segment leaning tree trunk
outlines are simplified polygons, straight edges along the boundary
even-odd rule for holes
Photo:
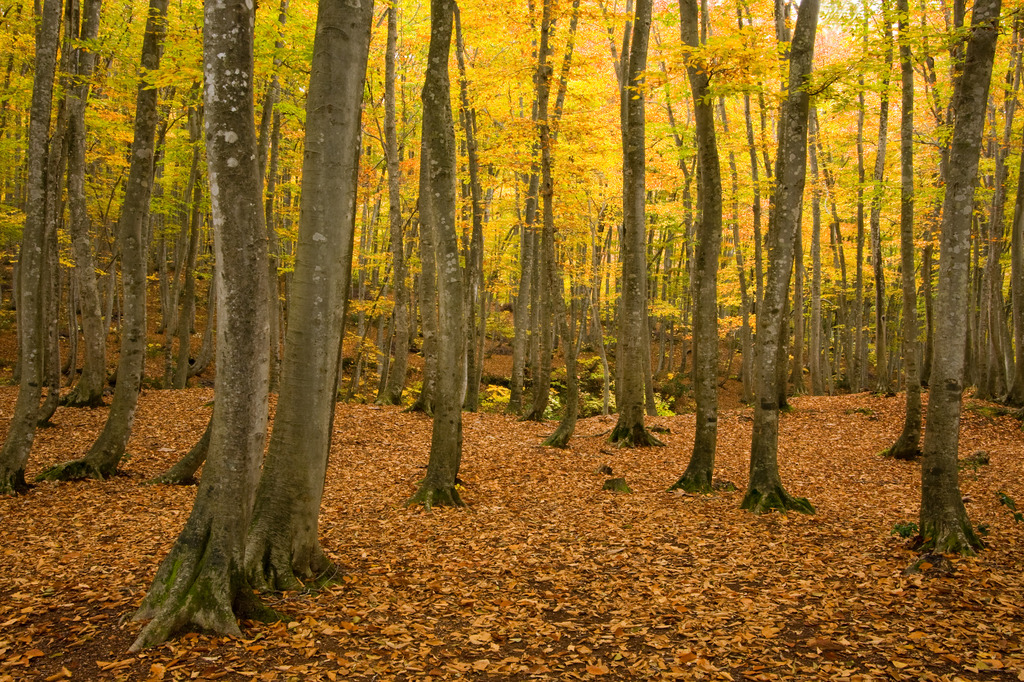
[[[401,176],[395,102],[397,46],[397,0],[393,0],[388,10],[387,49],[385,60],[385,119],[384,130],[388,183],[390,245],[392,258],[392,272],[394,299],[394,323],[393,356],[385,385],[377,400],[378,404],[400,405],[406,380],[410,339],[409,298],[401,208]]]
[[[430,222],[424,225],[424,230],[433,229],[436,254],[439,324],[437,381],[435,387],[432,441],[426,476],[407,504],[421,504],[428,509],[437,506],[461,506],[463,502],[455,485],[462,454],[462,386],[465,352],[462,281],[456,230],[455,163],[455,143],[448,67],[454,8],[454,0],[431,0],[431,35],[428,54],[428,65],[422,93],[423,115],[422,155],[428,162],[429,191],[424,198],[430,203]]]
[[[651,0],[637,0],[628,62],[625,66],[624,88],[620,90],[624,112],[623,154],[623,238],[620,246],[622,267],[622,283],[616,360],[620,369],[621,385],[617,390],[619,418],[608,440],[623,447],[662,445],[644,426],[645,377],[642,344],[650,344],[646,332],[647,288],[646,275],[645,164],[645,105],[644,84],[652,8]]]
[[[801,211],[802,196],[806,178],[806,153],[809,98],[806,87],[811,73],[819,5],[817,0],[806,0],[801,4],[791,44],[788,95],[782,106],[779,144],[775,174],[776,182],[774,208],[770,221],[768,238],[769,260],[763,300],[758,317],[758,330],[755,346],[756,390],[748,488],[741,507],[756,512],[791,509],[811,514],[814,508],[807,500],[789,495],[782,486],[777,460],[779,423],[778,352],[785,323],[784,309],[794,257],[794,238]]]
[[[340,343],[349,288],[354,244],[361,108],[374,4],[365,2],[357,10],[338,3],[319,3],[306,117],[306,149],[303,166],[303,189],[280,386],[274,424],[258,490],[245,553],[246,571],[251,585],[262,590],[299,589],[302,583],[317,579],[333,568],[318,542],[317,527],[332,433]]]
[[[68,186],[69,228],[75,265],[73,272],[77,286],[84,347],[84,360],[81,374],[72,390],[64,399],[64,404],[73,407],[95,407],[101,405],[106,376],[106,337],[102,322],[102,315],[85,193],[86,151],[85,111],[89,91],[89,82],[95,66],[96,54],[85,46],[98,35],[100,18],[101,0],[86,0],[83,4],[80,35],[85,44],[77,48],[76,74],[79,79],[68,94]]]
[[[696,402],[696,421],[693,450],[686,471],[670,489],[681,489],[691,492],[711,493],[717,442],[718,335],[717,312],[717,275],[722,227],[721,175],[714,120],[713,99],[709,92],[710,69],[691,58],[686,64],[694,105],[700,173],[699,184],[700,219],[698,224],[693,283],[694,317],[693,345],[694,353],[694,391]],[[696,50],[701,46],[697,0],[679,0],[682,42]]]
[[[17,293],[19,361],[20,378],[18,396],[6,439],[0,453],[0,493],[21,493],[28,489],[23,475],[36,430],[43,375],[43,343],[47,326],[44,318],[45,300],[41,288],[45,258],[45,235],[47,227],[45,208],[47,149],[62,0],[45,0],[35,51],[35,67],[28,137],[28,159],[26,216],[23,229],[18,271]]]
[[[964,359],[966,319],[968,312],[968,263],[971,227],[981,142],[997,36],[1001,0],[976,0],[963,70],[953,96],[953,110],[957,112],[951,142],[946,194],[944,198],[936,301],[934,351],[923,452],[920,527],[921,548],[938,552],[973,554],[982,544],[971,525],[962,500],[958,480],[958,444],[962,395],[964,386]]]
[[[130,648],[133,652],[159,643],[188,627],[240,637],[238,618],[267,615],[247,583],[244,568],[245,541],[265,439],[268,410],[269,358],[267,280],[267,240],[263,219],[252,94],[254,8],[250,0],[208,0],[205,5],[204,48],[206,143],[218,277],[217,298],[219,317],[214,409],[208,460],[190,517],[160,568],[134,619],[151,619]]]
[[[913,66],[907,32],[908,0],[897,0],[897,11],[899,19],[901,81],[902,86],[901,127],[901,208],[900,221],[901,275],[903,302],[903,359],[906,377],[906,409],[903,430],[896,442],[886,451],[886,455],[903,460],[915,459],[920,454],[920,444],[922,413],[921,400],[921,386],[917,359],[919,350],[914,255],[913,117],[914,109]]]
[[[57,465],[42,473],[39,478],[49,480],[73,480],[89,477],[103,479],[114,474],[124,454],[132,429],[143,377],[146,346],[146,296],[147,242],[144,229],[152,187],[157,117],[157,89],[146,77],[139,81],[131,159],[118,228],[121,255],[123,304],[120,353],[114,395],[109,414],[103,430],[84,458]],[[156,72],[159,66],[168,0],[151,0],[142,50],[141,65],[144,73]]]
[[[196,484],[195,474],[205,462],[208,454],[213,420],[211,418],[208,422],[200,439],[193,446],[186,455],[166,471],[150,480],[149,484],[188,485]]]

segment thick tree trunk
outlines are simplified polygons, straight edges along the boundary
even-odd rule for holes
[[[89,92],[89,82],[95,66],[96,54],[83,45],[76,49],[76,74],[80,80],[68,93],[68,131],[69,139],[68,184],[69,226],[75,263],[73,274],[77,286],[84,350],[83,368],[76,384],[64,400],[64,404],[73,407],[95,407],[101,405],[106,376],[106,336],[102,321],[102,314],[85,192],[86,152],[85,109]],[[80,36],[86,45],[98,35],[101,0],[87,0],[83,3]]]
[[[710,68],[691,59],[687,63],[687,72],[694,104],[697,147],[700,168],[698,197],[700,206],[700,218],[697,228],[697,243],[693,273],[694,326],[693,337],[694,367],[694,396],[696,400],[696,422],[693,448],[688,466],[678,481],[670,488],[705,493],[711,493],[717,443],[718,333],[717,304],[717,276],[722,228],[722,190],[720,164],[715,128],[713,99],[709,92]],[[697,0],[679,0],[681,41],[695,51],[701,46]]]
[[[121,252],[123,304],[120,351],[114,395],[109,414],[103,430],[84,458],[57,465],[42,473],[39,478],[47,480],[71,480],[85,478],[107,478],[114,474],[124,454],[131,433],[142,382],[146,347],[146,297],[147,243],[144,227],[149,208],[153,177],[157,116],[157,89],[143,78],[139,84],[131,159],[118,228],[118,238]],[[142,50],[141,64],[143,72],[153,72],[159,68],[168,0],[151,0]]]
[[[396,70],[398,30],[397,13],[399,3],[395,0],[388,9],[388,27],[385,63],[385,115],[384,130],[388,183],[390,249],[392,257],[392,271],[394,306],[394,334],[392,344],[393,357],[388,370],[387,381],[377,400],[377,404],[400,405],[405,387],[410,339],[410,310],[401,207],[401,175],[396,116]]]
[[[296,260],[291,289],[281,383],[272,434],[259,485],[245,553],[246,571],[251,586],[264,590],[299,589],[302,583],[317,579],[332,567],[319,545],[317,528],[333,425],[339,353],[353,257],[361,111],[373,9],[372,3],[366,3],[357,10],[337,3],[320,3],[307,104],[305,153]]]
[[[18,316],[19,382],[18,396],[6,439],[0,453],[0,494],[26,492],[24,473],[35,434],[43,377],[43,346],[46,329],[45,302],[41,287],[44,277],[47,218],[45,214],[47,151],[62,2],[58,0],[45,0],[36,43],[34,78],[28,136],[28,159],[26,216],[23,228],[18,270],[17,303]]]
[[[915,282],[913,128],[914,110],[913,63],[907,31],[908,13],[908,0],[897,0],[900,44],[899,48],[902,90],[901,111],[901,202],[900,225],[901,275],[903,303],[903,329],[902,350],[906,379],[906,409],[903,431],[896,441],[885,454],[904,461],[920,456],[920,444],[922,413],[920,376],[918,370],[919,344],[918,340],[917,299]]]
[[[241,636],[237,618],[266,615],[247,584],[244,568],[245,541],[266,433],[269,359],[266,236],[262,212],[262,186],[256,155],[257,148],[252,97],[254,7],[248,0],[208,0],[205,6],[204,39],[206,142],[218,276],[217,297],[219,316],[215,401],[208,459],[191,514],[168,556],[164,559],[135,619],[151,619],[131,647],[132,652],[158,644],[178,632],[193,627],[226,635]]]
[[[624,111],[623,154],[623,236],[621,244],[622,284],[616,360],[621,374],[617,405],[619,416],[609,440],[624,447],[662,445],[644,426],[645,377],[642,344],[649,344],[646,328],[647,296],[645,194],[645,105],[644,84],[652,8],[651,0],[637,0],[629,56],[625,70],[624,87],[620,92]]]
[[[800,217],[803,190],[806,178],[807,130],[809,99],[806,87],[812,68],[819,5],[817,0],[804,0],[800,7],[790,51],[788,95],[782,106],[779,146],[776,163],[776,180],[774,209],[768,235],[769,265],[762,304],[758,318],[758,332],[755,347],[755,365],[758,369],[748,488],[741,507],[756,512],[792,509],[806,513],[814,511],[807,499],[791,497],[783,488],[777,461],[779,419],[778,384],[778,352],[785,323],[784,310],[793,263],[795,230]]]
[[[981,142],[997,36],[1001,0],[978,0],[974,7],[963,72],[953,95],[953,110],[957,112],[951,142],[947,186],[943,207],[940,259],[935,316],[935,342],[926,430],[924,434],[920,523],[921,548],[933,551],[971,554],[982,545],[970,523],[961,497],[958,480],[958,444],[962,393],[964,386],[964,356],[968,285],[968,263],[971,227]]]
[[[435,388],[434,415],[431,449],[426,476],[407,504],[421,504],[428,509],[437,506],[459,506],[463,504],[456,485],[462,452],[462,384],[465,354],[462,279],[456,232],[455,163],[455,146],[448,67],[452,29],[454,0],[431,0],[431,35],[428,54],[428,66],[422,93],[423,109],[422,156],[427,159],[429,184],[426,198],[430,205],[430,221],[424,224],[424,230],[433,229],[437,265],[439,328],[437,384]]]

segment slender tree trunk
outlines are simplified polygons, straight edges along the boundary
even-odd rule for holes
[[[118,239],[121,251],[123,304],[120,353],[113,401],[103,430],[84,458],[57,465],[42,473],[39,479],[54,480],[71,480],[89,477],[103,479],[114,474],[123,456],[131,433],[142,382],[146,347],[146,295],[147,245],[144,228],[152,190],[157,116],[157,89],[143,78],[139,83],[131,160],[118,228]],[[167,0],[151,0],[142,51],[141,63],[144,73],[158,70],[165,27]]]
[[[982,545],[970,523],[962,500],[958,480],[958,446],[961,400],[964,384],[964,356],[968,282],[968,262],[970,234],[981,141],[998,30],[1001,0],[978,0],[974,6],[963,73],[954,91],[953,108],[957,113],[951,140],[949,171],[943,209],[940,258],[935,322],[936,332],[926,431],[924,435],[920,524],[921,548],[934,551],[971,554]]]
[[[776,182],[774,208],[768,235],[769,263],[755,347],[755,365],[758,369],[748,488],[741,507],[756,512],[791,509],[806,513],[814,511],[807,499],[792,497],[783,488],[777,462],[779,419],[777,373],[778,351],[785,322],[784,310],[793,263],[795,230],[800,217],[803,190],[806,178],[807,128],[809,101],[806,85],[811,73],[819,6],[817,0],[804,0],[800,8],[790,48],[788,95],[782,106],[779,146],[775,172]]]
[[[810,327],[809,342],[809,370],[812,395],[821,395],[825,393],[823,370],[823,361],[821,294],[821,204],[821,195],[817,152],[818,132],[816,126],[809,121],[809,129],[813,137],[808,149],[810,166],[812,175],[812,224],[811,247],[812,270]],[[816,113],[810,113],[809,117],[816,120]]]
[[[389,233],[392,258],[392,269],[394,308],[394,318],[393,357],[384,388],[377,400],[378,404],[400,405],[405,386],[410,342],[410,310],[401,207],[401,176],[396,117],[396,64],[398,48],[398,2],[395,0],[388,10],[388,27],[385,63],[385,118],[384,129],[388,184],[389,212]]]
[[[892,34],[888,0],[884,0],[881,7],[883,30],[883,41],[885,52],[881,82],[878,139],[873,176],[873,187],[870,212],[870,229],[875,290],[875,343],[876,365],[876,390],[885,395],[891,392],[887,363],[885,284],[881,247],[880,227],[885,160],[888,136],[889,96],[889,87],[893,56]]]
[[[68,180],[69,227],[75,264],[73,272],[77,287],[84,348],[84,358],[82,372],[71,392],[64,399],[64,405],[76,407],[95,407],[101,405],[106,376],[106,336],[102,321],[102,314],[85,192],[86,152],[85,110],[89,92],[89,82],[95,66],[96,54],[83,45],[76,49],[76,72],[79,82],[69,91],[68,102],[69,147]],[[86,45],[98,35],[101,5],[101,0],[84,0],[80,36]]]
[[[1011,264],[1010,290],[1012,311],[1013,337],[1013,346],[1015,350],[1014,373],[1006,402],[1011,405],[1020,407],[1024,406],[1024,155],[1022,155],[1010,240]]]
[[[456,486],[462,451],[462,386],[465,352],[462,275],[459,259],[456,229],[455,166],[456,155],[448,68],[454,8],[454,0],[431,0],[431,35],[428,54],[428,65],[422,94],[423,114],[422,155],[428,162],[430,221],[423,226],[434,230],[437,265],[439,328],[437,384],[435,388],[434,415],[431,447],[426,476],[407,504],[421,504],[428,509],[437,506],[459,506],[463,504]]]
[[[616,360],[621,372],[621,385],[618,390],[618,420],[609,440],[624,447],[658,445],[662,443],[644,427],[644,358],[642,344],[650,344],[645,325],[647,306],[645,188],[645,106],[644,84],[652,8],[651,0],[637,0],[628,60],[625,70],[624,87],[620,92],[624,113],[623,152],[623,238],[621,244],[622,284]]]
[[[717,443],[718,333],[717,306],[717,276],[722,227],[722,191],[720,163],[715,129],[713,99],[709,92],[710,69],[691,60],[686,63],[695,114],[697,149],[699,160],[699,190],[700,218],[697,229],[697,243],[693,273],[694,323],[693,343],[694,355],[694,394],[696,401],[696,422],[693,448],[689,464],[680,479],[670,488],[705,493],[711,492]],[[679,0],[681,41],[695,51],[701,46],[697,0]]]
[[[62,4],[61,0],[45,0],[36,41],[35,66],[28,136],[28,157],[26,217],[22,233],[18,272],[17,301],[18,318],[19,386],[18,396],[6,439],[0,453],[0,494],[25,492],[28,487],[23,476],[36,430],[43,375],[43,343],[47,326],[45,318],[45,300],[41,288],[44,277],[47,218],[45,210],[46,175],[54,75],[56,65]]]
[[[901,106],[901,155],[901,203],[900,222],[901,276],[903,303],[902,353],[906,377],[906,409],[903,431],[894,444],[886,451],[887,455],[903,460],[913,459],[920,455],[921,423],[922,419],[921,388],[917,359],[919,353],[916,288],[915,283],[913,130],[914,110],[913,64],[907,27],[909,9],[907,0],[897,0],[902,95]]]
[[[215,401],[208,458],[191,515],[158,572],[134,619],[151,619],[131,647],[132,652],[155,645],[182,630],[194,627],[239,638],[238,618],[267,616],[245,579],[244,549],[267,428],[269,360],[266,233],[262,213],[262,185],[258,166],[252,90],[254,5],[246,0],[209,0],[205,6],[204,36],[205,108],[208,170],[217,264],[219,318]]]
[[[180,485],[192,485],[196,483],[195,474],[205,462],[208,454],[212,425],[212,417],[208,422],[200,439],[196,442],[185,456],[165,472],[147,482],[153,484]]]

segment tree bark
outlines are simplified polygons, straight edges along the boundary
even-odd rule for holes
[[[43,343],[47,326],[45,318],[45,300],[41,288],[44,277],[47,219],[45,212],[46,175],[54,75],[56,65],[62,4],[61,0],[45,0],[36,42],[35,66],[28,136],[28,158],[26,216],[23,228],[18,270],[17,303],[18,316],[19,387],[18,396],[6,439],[0,452],[0,494],[25,492],[28,488],[24,475],[36,429],[43,376]]]
[[[902,460],[914,459],[920,455],[920,444],[922,413],[920,376],[918,371],[919,335],[917,316],[917,299],[915,282],[913,129],[914,109],[913,65],[907,26],[909,9],[907,0],[897,0],[897,8],[900,41],[899,48],[902,93],[900,134],[901,190],[900,233],[902,295],[903,299],[903,330],[902,349],[906,380],[906,407],[903,429],[897,440],[884,454]]]
[[[711,493],[717,443],[718,333],[717,306],[717,276],[722,228],[721,170],[715,129],[713,99],[709,92],[710,69],[691,52],[686,66],[694,105],[697,148],[700,169],[698,196],[700,208],[693,276],[694,323],[693,338],[694,368],[694,395],[696,402],[696,421],[693,448],[688,466],[681,477],[670,489],[681,489],[691,492]],[[679,0],[681,41],[694,52],[702,46],[699,28],[699,14],[697,0]]]
[[[795,230],[800,217],[803,191],[806,179],[807,133],[809,98],[806,87],[812,69],[819,5],[817,0],[804,0],[800,8],[790,49],[790,62],[787,97],[783,103],[780,119],[780,134],[775,173],[776,181],[774,207],[769,226],[768,243],[769,255],[763,302],[758,317],[758,331],[755,345],[756,391],[748,488],[741,507],[757,513],[778,510],[792,509],[813,514],[813,506],[805,499],[791,496],[783,489],[777,461],[779,424],[778,353],[786,321],[784,310],[793,263]]]
[[[624,112],[623,151],[623,237],[620,247],[622,270],[622,291],[619,315],[617,362],[621,375],[617,405],[619,416],[609,440],[623,447],[662,445],[644,426],[645,374],[642,344],[649,344],[646,322],[647,300],[645,193],[645,102],[644,85],[652,8],[652,0],[637,0],[628,60],[625,65],[625,86],[620,92]]]
[[[77,287],[84,348],[83,369],[74,387],[64,400],[65,405],[75,407],[94,407],[101,406],[106,377],[106,336],[102,321],[102,314],[85,192],[86,152],[85,110],[89,93],[89,83],[96,63],[96,54],[83,45],[77,48],[75,58],[77,81],[68,96],[68,131],[69,139],[68,184],[69,228],[75,265],[73,272]],[[82,8],[80,36],[86,45],[98,35],[102,0],[84,0]]]
[[[888,0],[883,0],[881,9],[885,55],[881,80],[878,138],[873,176],[873,185],[870,213],[870,230],[875,293],[875,321],[876,389],[879,393],[886,394],[891,392],[887,363],[885,280],[882,260],[880,227],[885,160],[888,136],[889,100],[889,87],[893,56],[892,34]]]
[[[103,430],[84,458],[57,465],[40,474],[39,480],[72,480],[86,478],[104,479],[114,475],[123,456],[131,433],[142,382],[146,347],[146,299],[147,243],[144,227],[149,208],[156,148],[157,102],[157,89],[144,78],[139,81],[131,159],[118,228],[118,238],[121,252],[123,308],[121,330],[121,342],[114,396],[108,417]],[[168,0],[150,0],[140,62],[144,73],[157,71],[159,66],[165,27]]]
[[[317,527],[332,433],[340,343],[351,274],[354,239],[361,124],[361,96],[363,92],[373,12],[373,3],[365,3],[357,9],[333,1],[319,4],[307,104],[303,188],[280,389],[274,423],[259,485],[245,553],[246,572],[251,586],[263,590],[299,589],[303,583],[318,579],[333,567],[318,543]]]
[[[193,628],[239,637],[238,617],[267,617],[246,581],[244,566],[245,541],[266,433],[269,360],[267,281],[267,241],[262,211],[262,184],[258,166],[252,90],[254,5],[246,0],[209,0],[205,3],[204,42],[205,102],[207,157],[218,276],[217,297],[219,319],[214,407],[208,458],[191,515],[158,572],[134,620],[151,619],[131,646],[132,652],[158,644],[181,630]]]
[[[386,160],[388,177],[389,233],[392,260],[392,271],[394,307],[394,334],[392,344],[393,358],[389,367],[387,381],[377,400],[377,404],[400,405],[405,386],[410,342],[410,306],[401,207],[401,177],[396,115],[396,64],[398,48],[398,1],[394,0],[388,10],[387,43],[385,61],[385,116],[384,129]]]
[[[415,494],[408,500],[407,505],[421,504],[428,509],[438,506],[462,506],[463,502],[456,487],[462,452],[462,397],[461,392],[465,354],[462,279],[456,232],[455,161],[455,145],[448,65],[451,44],[454,0],[431,0],[431,35],[428,54],[428,65],[422,94],[423,108],[422,156],[427,159],[428,191],[426,198],[430,206],[430,220],[423,229],[433,228],[437,268],[439,329],[437,382],[435,388],[433,431],[427,473]]]
[[[958,443],[962,394],[964,385],[964,354],[967,308],[969,246],[981,141],[996,43],[1001,0],[979,0],[975,3],[962,75],[954,91],[952,107],[956,114],[951,142],[946,194],[944,198],[935,318],[935,336],[930,395],[923,451],[920,527],[921,548],[932,551],[971,554],[983,545],[970,524],[962,499],[958,481]]]

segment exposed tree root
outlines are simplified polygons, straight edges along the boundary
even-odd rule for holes
[[[165,472],[148,481],[147,484],[188,485],[194,485],[197,481],[195,474],[206,459],[209,447],[211,430],[209,423],[202,437],[183,458]]]
[[[432,401],[426,399],[421,395],[414,403],[403,411],[407,413],[413,413],[420,412],[430,417],[433,417]]]
[[[748,490],[741,504],[741,508],[758,514],[775,511],[786,512],[791,510],[806,514],[814,514],[815,510],[812,504],[805,498],[791,496],[779,484],[766,491],[756,488]]]
[[[609,438],[609,442],[617,444],[621,448],[662,446],[666,445],[641,424],[633,426],[617,426],[613,429]]]
[[[424,482],[416,493],[404,503],[406,507],[422,504],[426,510],[430,510],[435,507],[463,507],[467,505],[462,501],[456,486],[437,487]]]
[[[35,480],[39,482],[44,481],[76,481],[90,478],[93,479],[104,480],[113,476],[116,471],[106,472],[93,464],[86,458],[74,460],[49,467],[38,475]]]
[[[201,530],[186,528],[160,567],[148,594],[133,617],[135,621],[150,619],[130,648],[134,652],[159,644],[180,632],[191,629],[238,637],[242,636],[238,620],[247,619],[268,622],[282,619],[280,615],[263,605],[246,582],[241,566],[236,564],[231,552],[217,550],[208,525]]]
[[[260,539],[254,542],[251,535],[246,549],[245,570],[247,580],[250,587],[261,592],[300,591],[316,591],[337,581],[342,572],[326,556],[318,546],[306,557],[293,556],[290,543],[282,547],[273,537]]]
[[[90,408],[103,407],[104,405],[102,390],[95,392],[80,388],[80,381],[61,401],[62,406],[74,408]]]

